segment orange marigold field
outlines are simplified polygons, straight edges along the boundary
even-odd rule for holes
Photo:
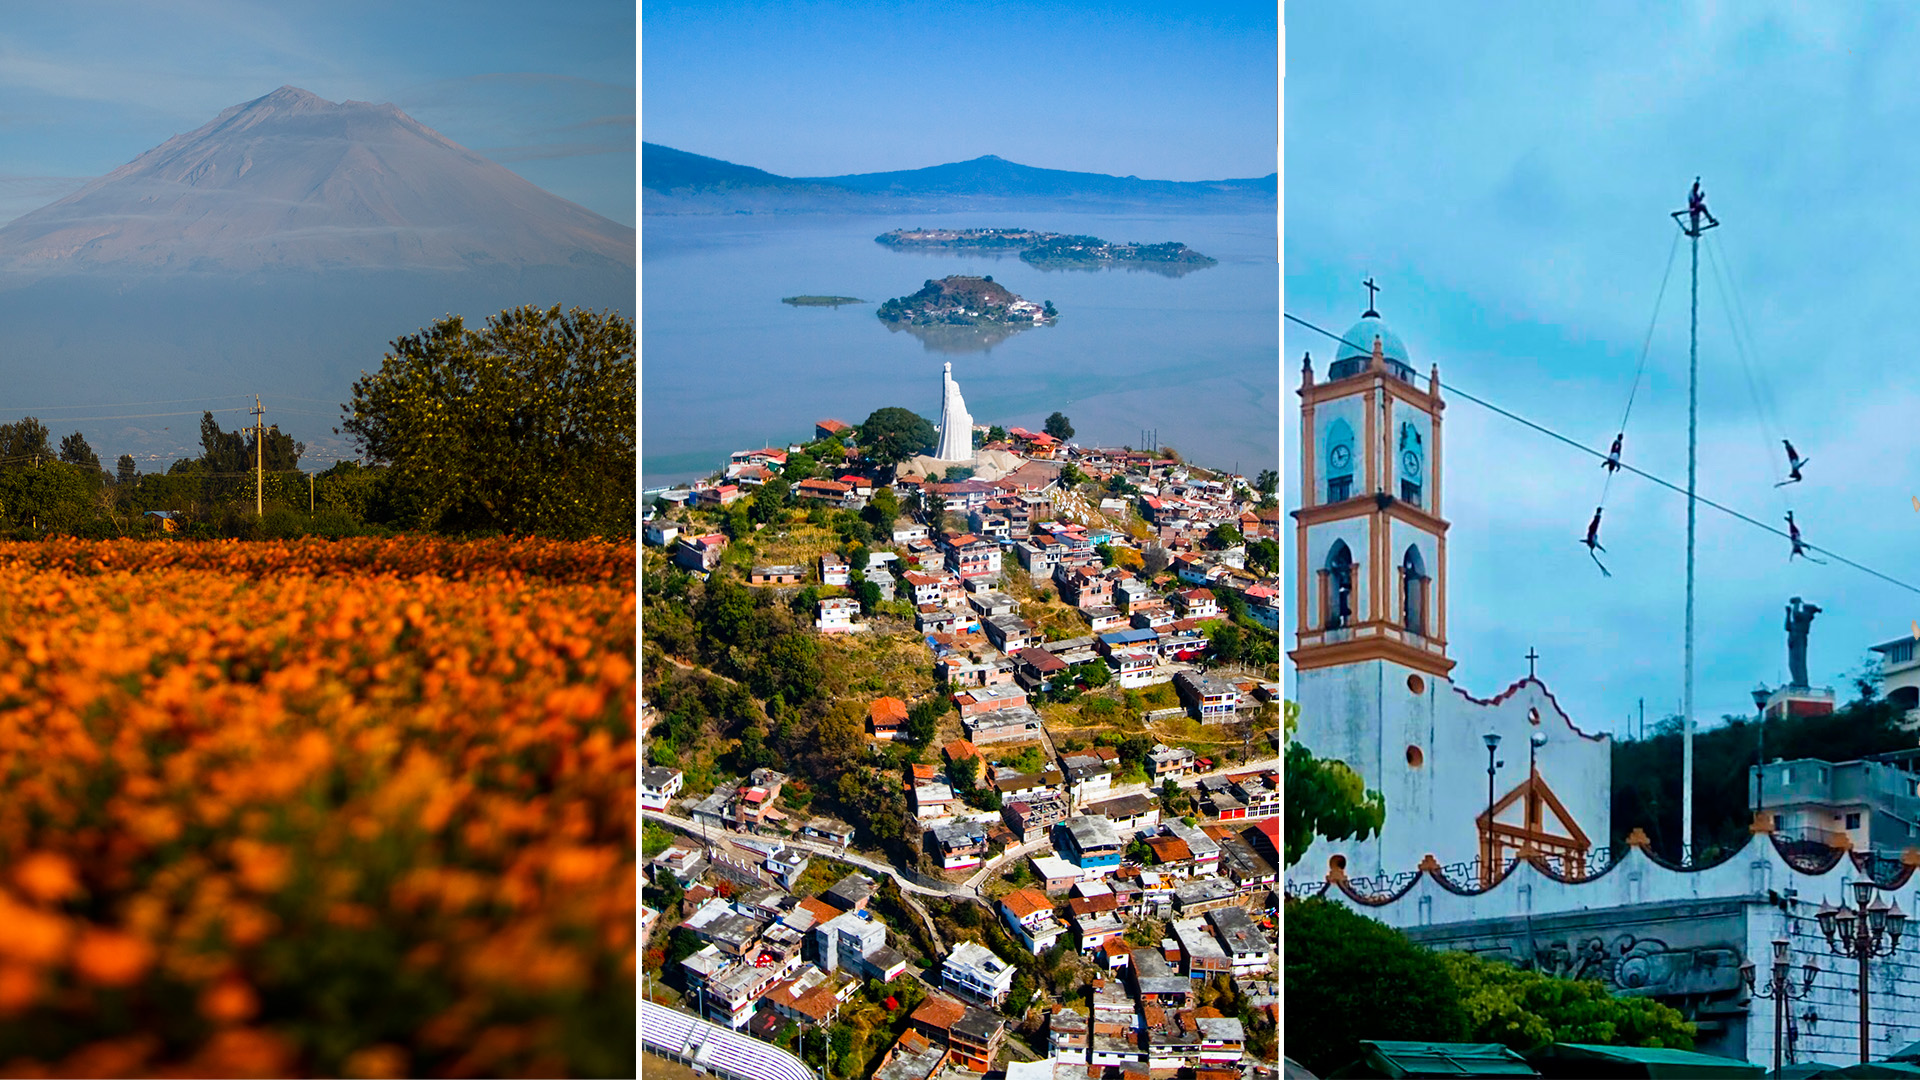
[[[629,544],[404,539],[270,543],[0,542],[0,1073],[7,1075],[634,1075],[636,874],[634,548]]]

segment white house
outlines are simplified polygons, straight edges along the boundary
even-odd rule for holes
[[[982,945],[962,940],[954,946],[943,964],[942,979],[944,985],[973,999],[997,1006],[1009,995],[1016,968]]]
[[[665,810],[672,799],[678,796],[683,784],[683,775],[681,771],[657,766],[647,766],[641,770],[640,801],[644,809]]]
[[[849,598],[830,598],[819,601],[819,614],[816,620],[816,628],[823,633],[848,632],[856,629],[855,619],[859,612],[859,601]]]

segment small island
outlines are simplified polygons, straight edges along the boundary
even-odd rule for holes
[[[1176,242],[1154,244],[1110,243],[1095,237],[1053,235],[1021,252],[1021,259],[1040,268],[1097,266],[1109,264],[1134,264],[1196,268],[1215,265],[1217,261]]]
[[[999,326],[1022,328],[1049,324],[1057,319],[1057,313],[1050,301],[1039,304],[1024,299],[994,282],[991,276],[978,277],[956,275],[937,280],[927,280],[921,290],[909,296],[890,299],[879,305],[876,314],[882,320],[894,326],[959,326],[966,327]]]
[[[780,302],[792,306],[819,307],[823,306],[836,308],[843,305],[868,303],[862,299],[842,296],[827,296],[801,295],[783,298]]]
[[[1020,228],[958,229],[897,229],[875,238],[878,244],[904,250],[1018,251],[1022,260],[1041,269],[1071,269],[1119,266],[1179,273],[1217,264],[1216,260],[1177,242],[1152,244],[1114,243],[1093,236],[1060,234]]]

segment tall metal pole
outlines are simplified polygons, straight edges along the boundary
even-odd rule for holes
[[[1689,863],[1693,860],[1694,661],[1695,565],[1697,518],[1697,414],[1698,392],[1697,321],[1698,303],[1698,244],[1701,232],[1718,224],[1707,210],[1697,177],[1686,209],[1672,214],[1690,240],[1691,268],[1689,378],[1689,403],[1684,688],[1682,707],[1683,731],[1682,860]]]
[[[1695,227],[1689,229],[1691,253],[1691,271],[1688,470],[1687,495],[1686,586],[1683,723],[1682,859],[1690,864],[1693,857],[1694,746],[1694,648],[1697,441],[1697,347],[1698,243],[1697,215],[1692,215]]]

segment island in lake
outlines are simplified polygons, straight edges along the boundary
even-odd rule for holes
[[[878,243],[898,250],[1019,252],[1020,259],[1040,269],[1096,269],[1115,266],[1177,275],[1214,265],[1218,262],[1177,242],[1153,244],[1115,243],[1090,236],[1053,233],[1017,228],[974,229],[937,229],[918,228],[894,230],[875,238]]]
[[[877,308],[877,316],[888,323],[921,326],[978,326],[1001,325],[1020,327],[1043,325],[1055,321],[1057,313],[1050,301],[1038,304],[1020,297],[993,281],[992,276],[980,277],[954,275],[936,281],[927,280],[922,289],[911,295],[887,300]]]
[[[834,296],[801,295],[790,297],[782,298],[781,302],[792,306],[806,306],[815,307],[822,306],[835,307],[851,304],[863,304],[868,302],[858,298]]]

